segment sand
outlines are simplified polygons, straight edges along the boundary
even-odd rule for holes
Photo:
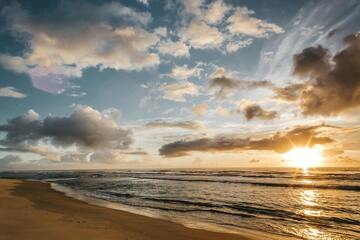
[[[199,230],[185,227],[179,224],[164,220],[148,217],[126,212],[88,204],[84,202],[68,197],[61,193],[51,189],[50,184],[46,183],[31,181],[13,180],[0,180],[0,239],[23,240],[58,240],[110,240],[114,239],[119,240],[177,240],[184,239],[207,240],[265,239],[246,235],[242,236],[233,234],[218,233],[204,230]]]

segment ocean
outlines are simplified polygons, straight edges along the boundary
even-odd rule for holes
[[[292,169],[275,169],[175,170],[142,170],[66,171],[33,171],[1,172],[0,177],[38,180],[50,182],[53,188],[74,197],[84,200],[105,203],[105,205],[127,211],[177,222],[189,227],[236,233],[241,232],[245,229],[305,239],[323,240],[338,239],[360,239],[360,169],[327,169],[323,168],[305,171]]]

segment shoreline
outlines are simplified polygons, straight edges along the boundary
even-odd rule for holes
[[[185,239],[210,240],[212,239],[231,240],[272,239],[291,239],[281,236],[274,238],[265,234],[259,235],[245,232],[241,235],[190,228],[177,223],[161,219],[145,216],[101,206],[93,205],[89,203],[67,196],[63,193],[52,189],[49,183],[34,181],[20,180],[0,179],[0,231],[2,232],[0,239],[39,239],[105,239],[129,240],[152,239],[172,239],[176,240]]]
[[[181,221],[180,219],[169,218],[144,209],[137,209],[118,203],[84,195],[78,193],[72,189],[68,187],[63,186],[59,184],[50,182],[50,186],[52,190],[59,192],[63,194],[67,197],[81,201],[86,203],[92,205],[103,207],[133,214],[148,217],[152,219],[157,219],[171,222],[177,224],[179,224],[187,228],[202,230],[220,233],[240,235],[241,236],[257,236],[256,239],[265,237],[270,240],[276,240],[282,237],[278,235],[274,236],[268,233],[264,234],[260,233],[255,230],[247,229],[232,229],[229,227],[221,227],[204,223],[196,222]],[[285,239],[289,239],[286,236]]]

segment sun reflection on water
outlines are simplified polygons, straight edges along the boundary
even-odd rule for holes
[[[327,239],[323,237],[323,232],[322,232],[319,230],[315,228],[310,227],[306,229],[305,229],[303,233],[306,238],[309,239],[316,240],[325,239]]]
[[[319,206],[320,193],[321,192],[315,189],[306,189],[302,191],[301,190],[299,197],[300,204],[303,206],[300,211],[300,214],[311,217],[318,217],[322,215],[322,211],[317,209],[317,206]],[[307,239],[316,240],[324,240],[331,239],[323,232],[319,229],[315,227],[311,226],[308,226],[303,229],[302,228],[301,235],[303,236]],[[305,179],[305,180],[300,181],[304,184],[309,185],[313,183],[313,181]],[[307,175],[309,173],[308,172],[304,170],[303,174]]]
[[[317,210],[313,208],[317,206],[318,206],[319,192],[320,191],[314,190],[305,190],[301,192],[300,197],[301,204],[305,206],[301,213],[305,214],[307,216],[321,216],[321,210]]]
[[[300,199],[301,203],[305,206],[317,206],[318,204],[319,191],[313,190],[308,189],[301,192]]]

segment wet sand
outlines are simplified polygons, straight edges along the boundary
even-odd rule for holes
[[[55,240],[79,240],[83,239],[90,240],[163,240],[182,240],[186,239],[203,240],[234,240],[257,239],[265,239],[265,238],[248,234],[240,235],[213,232],[204,230],[199,230],[185,227],[179,224],[164,220],[152,218],[131,213],[88,204],[84,202],[65,196],[64,194],[51,189],[50,184],[32,181],[12,180],[0,180],[0,240],[6,239],[17,240],[46,240],[50,239]]]

